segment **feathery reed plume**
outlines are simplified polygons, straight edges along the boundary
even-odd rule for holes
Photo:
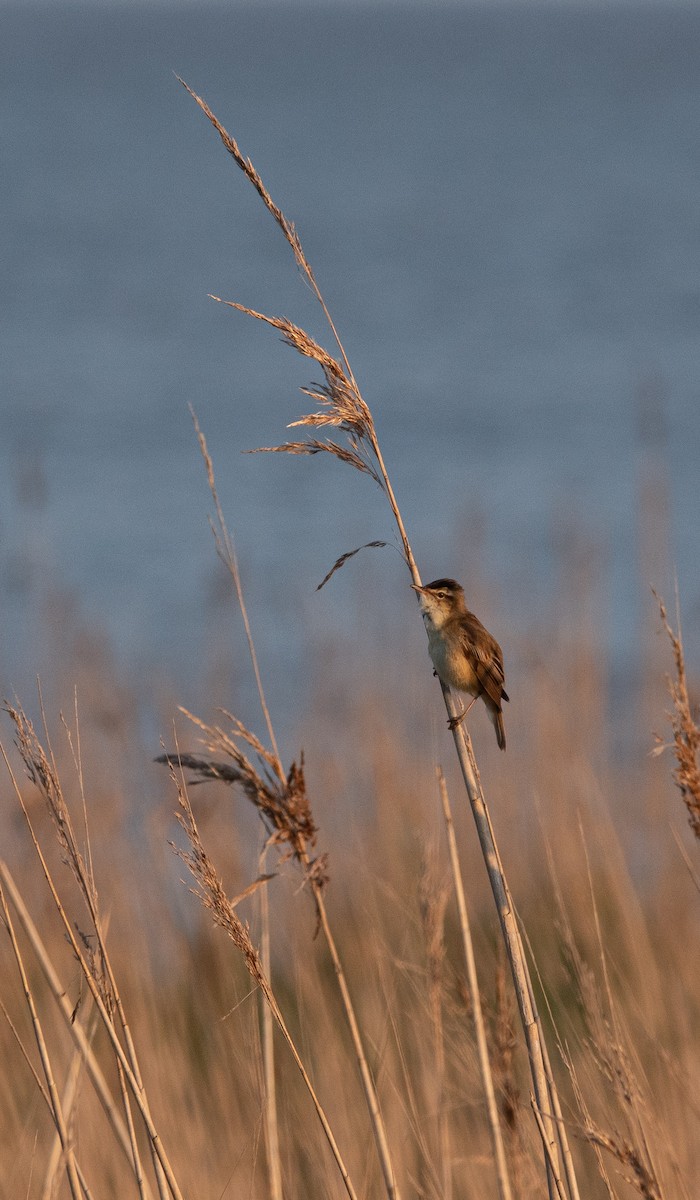
[[[668,690],[674,706],[669,718],[673,734],[673,742],[667,743],[657,734],[657,746],[653,753],[658,754],[669,748],[673,750],[677,764],[672,773],[672,778],[678,789],[688,812],[689,823],[696,837],[700,838],[700,728],[693,716],[688,688],[679,612],[677,610],[677,633],[673,629],[668,620],[666,607],[660,597],[654,592],[659,608],[662,623],[671,643],[676,672],[675,680],[668,677]]]
[[[373,477],[386,496],[399,534],[402,550],[414,585],[422,582],[381,452],[371,412],[361,395],[337,331],[295,229],[273,201],[251,161],[247,159],[204,101],[181,80],[219,135],[226,148],[260,196],[281,229],[328,322],[343,364],[287,318],[271,317],[235,302],[225,303],[281,331],[284,340],[303,355],[318,362],[326,382],[304,391],[323,408],[302,418],[295,425],[338,427],[346,437],[346,447],[330,439],[288,443],[263,449],[298,454],[327,451]],[[550,1200],[554,1200],[562,1186],[558,1178],[559,1142],[566,1159],[566,1130],[556,1126],[552,1116],[557,1106],[553,1096],[554,1080],[548,1075],[541,1022],[538,1015],[523,946],[469,738],[463,724],[459,726],[451,691],[440,681],[465,784],[499,916],[512,971],[533,1080],[533,1085],[544,1139],[545,1162]],[[572,1200],[576,1200],[576,1187],[566,1176]]]

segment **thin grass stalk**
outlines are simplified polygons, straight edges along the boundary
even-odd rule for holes
[[[92,921],[99,950],[101,964],[106,976],[110,1006],[113,1005],[123,1034],[128,1060],[141,1092],[141,1101],[148,1111],[148,1103],[135,1046],[107,948],[98,901],[98,895],[91,864],[90,836],[86,837],[88,857],[87,865],[79,851],[68,807],[64,804],[62,815],[63,835],[66,839],[70,863],[82,893]],[[132,1147],[134,1172],[142,1187],[143,1176],[127,1091],[118,1065],[123,1100]],[[76,698],[77,750],[74,750],[70,731],[64,722],[79,781],[85,827],[87,833],[87,812],[84,792]],[[56,787],[60,788],[58,772],[50,738],[41,689],[39,684],[40,711]],[[167,1200],[168,1185],[159,1158],[151,1145],[151,1156],[161,1200]],[[23,722],[28,727],[24,714],[11,712],[17,727]]]
[[[341,1174],[348,1196],[353,1200],[358,1200],[355,1190],[324,1109],[297,1049],[288,1027],[267,979],[263,978],[261,986],[276,1022],[290,1050],[314,1104],[325,1134]]]
[[[623,1049],[628,1040],[622,1030],[610,982],[607,961],[594,886],[587,844],[581,818],[579,814],[579,831],[583,847],[602,972],[610,1017],[615,1035],[614,1045],[618,1048],[619,1072],[625,1098],[632,1115],[631,1127],[635,1128],[641,1150],[637,1155],[639,1162],[639,1177],[643,1173],[650,1188],[654,1186],[661,1197],[661,1175],[648,1139],[639,1103],[639,1094],[638,1089],[631,1076]]]
[[[95,885],[95,873],[92,867],[92,853],[83,772],[83,759],[80,747],[80,724],[78,710],[78,688],[73,693],[73,710],[76,723],[76,745],[66,720],[61,718],[76,769],[82,805],[86,860],[84,870],[83,892],[88,903],[100,950],[103,970],[107,973],[110,992],[115,1002],[132,1067],[143,1093],[144,1102],[148,1104],[133,1042],[107,949],[107,930],[102,928],[100,909],[97,904],[97,889]],[[130,1096],[120,1064],[116,1063],[122,1107],[126,1118],[133,1170],[141,1200],[146,1200],[146,1194],[150,1194],[144,1173],[139,1149]],[[163,1198],[167,1195],[167,1184],[160,1164],[151,1146],[151,1161],[155,1172],[158,1190]],[[44,711],[40,685],[41,710],[44,730],[48,736],[48,727]],[[83,861],[76,856],[80,870]],[[55,771],[55,763],[52,750],[52,761]]]
[[[480,991],[472,938],[449,796],[443,772],[438,768],[438,781],[447,836],[451,866],[463,943],[468,982],[471,994],[474,1024],[480,1070],[486,1099],[488,1122],[491,1135],[500,1200],[512,1200],[512,1193],[493,1080],[480,995]]]
[[[552,1155],[553,1146],[549,1139],[549,1136],[545,1128],[543,1117],[533,1094],[531,1093],[530,1100],[532,1109],[545,1151],[545,1154],[549,1156],[550,1167],[555,1181],[558,1196],[560,1200],[567,1200],[563,1185],[558,1173],[558,1164]]]
[[[395,1175],[384,1122],[376,1088],[366,1056],[359,1026],[344,970],[331,929],[321,888],[316,881],[312,879],[313,892],[321,927],[333,965],[351,1036],[373,1129],[386,1190],[390,1200],[400,1200],[400,1194]]]
[[[268,981],[265,977],[260,983],[275,1020],[284,1038],[287,1043],[313,1102],[322,1125],[325,1134],[341,1174],[348,1196],[353,1200],[358,1200],[355,1190],[326,1114],[302,1060]]]
[[[256,683],[256,687],[272,750],[281,766],[281,759],[269,710],[267,704],[242,586],[234,544],[226,523],[215,480],[213,465],[204,434],[201,429],[194,409],[190,405],[190,411],[207,475],[208,483],[216,511],[216,526],[212,521],[212,528],[217,554],[231,576],[244,625],[248,647]]]
[[[564,1174],[571,1200],[580,1200],[580,1196],[573,1158],[568,1138],[567,1127],[563,1114],[559,1093],[554,1078],[547,1043],[542,1036],[540,1041],[544,1062],[552,1113],[556,1123],[556,1129],[562,1158]],[[537,1009],[530,979],[531,997],[533,1008]]]
[[[85,978],[111,1042],[118,1063],[121,1068],[144,1121],[151,1145],[162,1169],[163,1178],[172,1195],[175,1200],[184,1200],[156,1128],[153,1122],[143,1094],[143,1088],[133,1073],[127,1055],[120,1042],[110,1014],[103,1001],[88,964],[85,960],[54,885],[42,853],[39,851],[40,861],[55,904],[59,913],[74,953]]]
[[[433,1081],[435,1089],[436,1159],[441,1168],[442,1200],[452,1200],[453,1188],[452,1172],[453,1168],[449,1118],[446,1109],[446,1062],[443,1005],[445,949],[444,937],[445,913],[449,897],[449,888],[442,879],[438,882],[434,863],[427,858],[424,865],[420,887],[420,904],[426,955],[428,1003],[432,1027],[434,1060]]]
[[[21,953],[4,890],[0,885],[0,904],[2,908],[4,922],[10,939],[32,1025],[50,1102],[50,1107],[56,1131],[59,1137],[69,1186],[73,1200],[80,1200],[83,1194],[76,1167],[73,1149],[71,1143],[60,1097],[53,1073],[51,1061]]]
[[[262,1034],[262,1050],[264,1093],[264,1117],[269,1183],[271,1200],[282,1200],[283,1195],[276,1092],[275,1063],[272,1013],[261,991],[260,996],[260,1018]],[[261,887],[258,892],[261,928],[261,941],[260,948],[262,967],[267,977],[271,980],[270,929],[268,891],[266,887]],[[262,851],[259,862],[259,875],[264,876],[266,852]]]
[[[81,1071],[84,1067],[82,1056],[76,1048],[73,1053],[62,1092],[61,1101],[68,1129],[70,1129],[73,1115],[77,1101]],[[42,1195],[42,1200],[51,1200],[55,1192],[56,1178],[60,1165],[62,1154],[60,1139],[56,1133],[46,1167]],[[87,1027],[85,1035],[89,1042],[93,1039],[97,1024],[97,1017],[93,1014],[92,1018],[86,1022]]]
[[[9,1028],[32,1076],[49,1114],[52,1116],[51,1100],[32,1062],[31,1058],[18,1033],[4,1005],[0,999],[0,1008],[7,1022]],[[79,1162],[76,1157],[75,1161],[76,1169],[81,1187],[86,1200],[92,1200],[92,1194],[87,1184]],[[60,1165],[60,1159],[63,1154],[58,1140],[58,1156],[57,1169]]]
[[[564,1119],[559,1093],[554,1078],[548,1049],[534,991],[531,972],[527,969],[527,976],[531,1004],[540,1032],[540,1044],[549,1094],[549,1106],[546,1111],[552,1115],[562,1158],[564,1173],[571,1200],[580,1200],[580,1196],[573,1158],[568,1138],[567,1125]],[[516,925],[523,959],[527,965],[525,942],[526,937],[523,933],[517,911],[504,872],[504,880],[509,904],[516,916]],[[562,1052],[562,1060],[567,1060],[557,1034],[557,1042]],[[528,948],[534,962],[534,954],[528,938]],[[548,1006],[550,1018],[554,1024],[552,1013]],[[503,870],[499,854],[498,862]]]
[[[117,1062],[117,1069],[122,1105],[125,1114],[131,1150],[131,1162],[134,1175],[138,1188],[140,1197],[145,1200],[146,1192],[146,1183],[138,1143],[131,1102],[127,1085],[121,1065]]]
[[[376,1087],[367,1060],[360,1030],[346,977],[329,922],[321,885],[312,870],[312,864],[305,849],[299,849],[299,857],[309,879],[318,917],[335,973],[359,1069],[361,1080],[370,1117],[386,1189],[390,1200],[401,1200]],[[216,512],[216,526],[212,525],[217,552],[232,578],[243,619],[260,702],[266,723],[274,760],[274,766],[280,780],[284,780],[285,775],[268,707],[266,701],[253,638],[244,598],[236,554],[219,499],[211,456],[195,413],[191,410],[193,420]],[[326,311],[312,275],[312,285]],[[345,354],[336,333],[336,339],[346,364]]]
[[[139,1109],[151,1143],[161,1165],[167,1186],[175,1200],[184,1200],[167,1155],[142,1094],[143,1090],[132,1070],[127,1055],[122,1046],[111,1018],[89,965],[86,960],[64,908],[25,807],[13,772],[3,749],[2,753],[9,771],[15,793],[23,810],[33,844],[56,909],[66,932],[68,940],[92,995],[118,1061],[122,1066],[127,1082]]]
[[[49,987],[58,1005],[68,1030],[85,1065],[88,1075],[102,1106],[111,1129],[131,1168],[133,1164],[130,1136],[119,1111],[114,1102],[103,1074],[81,1024],[73,1020],[73,1010],[66,993],[52,964],[47,951],[6,863],[0,861],[0,876],[3,886],[11,899],[19,920],[32,948]],[[143,1181],[145,1200],[151,1200],[151,1193],[147,1181]]]
[[[96,957],[103,977],[95,983],[104,990],[105,1009],[113,1022],[115,1011],[121,1027],[130,1066],[141,1090],[141,1102],[148,1110],[148,1102],[141,1075],[135,1047],[107,949],[99,908],[97,890],[91,867],[89,840],[87,864],[78,844],[70,811],[65,801],[46,719],[40,683],[38,687],[40,708],[47,750],[42,745],[31,723],[21,709],[6,708],[15,724],[19,749],[31,777],[43,793],[68,865],[78,885],[92,923],[99,953]],[[168,1185],[157,1155],[151,1146],[151,1154],[160,1200],[167,1200]],[[83,787],[78,724],[78,752],[74,750],[70,731],[64,722],[80,785],[84,817],[86,812]],[[19,797],[34,843],[38,847],[26,810]],[[134,1165],[137,1175],[140,1170],[137,1156]]]
[[[560,1189],[557,1134],[551,1114],[549,1086],[542,1047],[544,1037],[534,997],[534,992],[514,907],[505,876],[469,735],[463,723],[453,728],[453,736],[480,844],[499,917],[514,984],[517,1002],[527,1047],[535,1098],[542,1120],[540,1131],[545,1137],[544,1151],[550,1200],[554,1200]],[[447,710],[451,720],[459,716],[449,688],[440,681]]]

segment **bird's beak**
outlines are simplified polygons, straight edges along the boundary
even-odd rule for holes
[[[411,583],[410,587],[418,593],[421,593],[425,590],[423,586],[416,585]]]

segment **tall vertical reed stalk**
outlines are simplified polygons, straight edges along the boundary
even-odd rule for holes
[[[473,1018],[480,1072],[485,1095],[488,1121],[492,1142],[500,1200],[513,1200],[489,1055],[472,937],[460,866],[457,843],[448,791],[443,772],[438,770],[438,783],[447,836],[451,868],[455,892],[467,974],[467,979],[472,999]]]
[[[266,315],[237,302],[211,298],[261,321],[281,332],[284,342],[320,366],[325,382],[301,390],[318,408],[292,423],[290,428],[309,427],[318,435],[259,449],[268,452],[309,455],[328,453],[374,479],[384,494],[396,524],[404,558],[413,584],[422,583],[383,457],[371,413],[360,392],[340,338],[295,228],[271,197],[251,160],[244,156],[234,138],[224,128],[202,98],[180,79],[219,135],[224,146],[258,194],[288,242],[296,262],[325,315],[337,349],[337,356],[327,351],[298,326],[285,318]],[[543,1033],[518,925],[468,734],[462,724],[453,730],[454,742],[496,906],[513,979],[528,1054],[533,1088],[533,1107],[542,1139],[550,1200],[560,1200],[568,1187],[570,1200],[579,1200],[564,1124],[554,1116],[560,1110],[555,1083],[548,1069]],[[441,685],[448,716],[457,715],[449,689]],[[562,1156],[566,1167],[564,1184],[559,1173]],[[327,434],[333,428],[343,436],[342,442]],[[335,563],[339,567],[347,556]]]

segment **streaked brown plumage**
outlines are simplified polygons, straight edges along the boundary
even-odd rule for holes
[[[499,747],[505,751],[506,741],[501,702],[510,700],[504,686],[503,654],[498,643],[466,605],[463,588],[454,579],[444,578],[421,587],[412,585],[419,596],[427,630],[430,655],[439,678],[450,687],[470,694],[474,699],[460,715],[449,722],[452,729],[461,722],[476,699],[482,697],[495,730]]]

